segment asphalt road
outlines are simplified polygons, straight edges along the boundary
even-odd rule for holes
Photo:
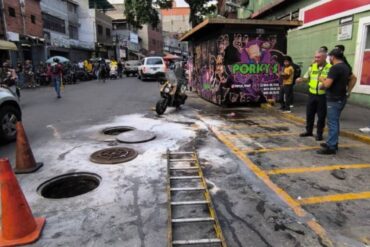
[[[370,197],[369,189],[370,167],[368,160],[369,145],[347,138],[341,138],[340,152],[335,156],[319,156],[314,152],[321,147],[313,138],[302,139],[297,136],[304,128],[303,124],[295,122],[274,111],[258,108],[246,108],[232,109],[215,106],[189,93],[189,98],[182,110],[169,109],[161,118],[151,111],[159,97],[159,85],[154,81],[141,82],[134,77],[105,82],[92,81],[66,87],[61,99],[57,99],[52,87],[23,91],[22,102],[24,125],[37,160],[46,162],[44,167],[35,173],[17,176],[34,214],[47,217],[47,223],[39,241],[31,246],[140,246],[161,247],[167,245],[167,167],[163,154],[169,149],[187,151],[196,148],[228,247],[249,246],[257,247],[274,246],[295,247],[338,246],[363,247],[368,246],[370,237],[369,208],[368,201]],[[92,163],[88,156],[97,150],[113,146],[128,146],[107,139],[100,131],[105,126],[126,125],[154,132],[158,137],[151,142],[128,145],[139,153],[137,158],[124,164],[103,166]],[[85,171],[98,174],[102,178],[100,186],[96,190],[80,196],[58,200],[44,198],[36,191],[40,184],[58,175],[77,171]],[[9,157],[14,165],[15,148],[13,143],[0,147],[0,157]],[[193,224],[173,234],[181,239],[189,237],[190,230],[199,229]]]
[[[82,82],[75,85],[66,85],[61,99],[57,99],[53,87],[43,87],[35,89],[26,89],[22,90],[21,104],[23,116],[23,123],[29,140],[32,145],[38,146],[52,137],[54,133],[53,128],[57,129],[61,133],[70,130],[75,129],[88,124],[105,122],[117,116],[140,112],[144,112],[154,106],[159,97],[159,84],[155,81],[149,81],[141,82],[136,77],[122,78],[124,79],[112,80],[107,80],[106,83],[95,81]],[[14,143],[0,146],[0,156],[12,159],[14,155]]]

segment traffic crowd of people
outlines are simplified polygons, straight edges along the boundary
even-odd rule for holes
[[[328,48],[323,46],[315,52],[314,60],[302,77],[295,78],[293,63],[291,57],[287,56],[284,60],[284,66],[281,73],[282,85],[280,96],[281,109],[284,112],[290,112],[291,110],[293,95],[293,87],[294,83],[308,83],[308,99],[306,107],[306,131],[300,134],[300,137],[306,137],[313,136],[315,117],[317,114],[317,124],[316,141],[322,141],[326,120],[329,131],[326,142],[321,144],[322,149],[316,152],[319,154],[335,154],[338,150],[338,140],[340,128],[340,117],[357,79],[352,72],[352,68],[348,62],[344,54],[345,48],[343,45],[337,45],[333,50],[328,53]]]
[[[63,63],[57,57],[50,63],[41,62],[37,65],[33,65],[30,60],[26,60],[23,64],[18,62],[14,68],[8,60],[0,64],[0,84],[15,88],[18,97],[20,97],[20,90],[26,88],[34,88],[48,85],[52,83],[56,91],[57,98],[61,98],[60,91],[61,84],[73,84],[79,81],[85,81],[94,79],[98,79],[105,82],[107,78],[121,78],[124,70],[124,61],[116,61],[112,56],[111,60],[102,58],[70,63],[71,62]]]

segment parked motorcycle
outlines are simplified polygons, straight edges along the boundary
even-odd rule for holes
[[[177,87],[176,86],[176,91],[174,95],[170,94],[173,89],[175,86],[173,83],[171,84],[170,80],[163,80],[163,78],[160,82],[161,86],[160,91],[161,98],[156,104],[156,114],[161,115],[166,111],[167,107],[174,107],[178,108],[185,103],[186,99],[187,99],[186,90],[186,85],[184,84],[179,83]]]
[[[6,77],[5,77],[0,85],[0,87],[7,88],[12,94],[18,98],[18,100],[19,100],[21,96],[19,87],[16,85],[15,72],[13,71],[9,71],[6,73]]]

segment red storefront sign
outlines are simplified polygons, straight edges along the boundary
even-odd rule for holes
[[[333,0],[329,1],[322,1],[323,3],[321,5],[308,9],[304,11],[304,24],[307,24],[318,20],[338,14],[354,9],[366,6],[366,5],[370,5],[370,1],[368,0]]]

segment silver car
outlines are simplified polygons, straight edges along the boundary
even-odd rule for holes
[[[13,141],[16,139],[16,122],[21,120],[21,109],[16,95],[9,89],[5,87],[0,87],[0,143],[5,143]]]

